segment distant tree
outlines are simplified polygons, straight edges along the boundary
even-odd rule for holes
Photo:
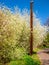
[[[45,25],[49,27],[49,18],[47,18],[47,22],[46,20]]]
[[[45,21],[45,26],[47,26],[47,32],[49,32],[49,19],[48,17],[46,23]]]

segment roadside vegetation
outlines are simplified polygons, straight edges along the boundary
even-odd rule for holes
[[[28,55],[28,54],[30,50],[29,51],[30,47],[29,43],[30,33],[30,28],[29,23],[30,17],[29,19],[30,16],[28,10],[24,9],[25,10],[21,11],[17,8],[14,14],[10,9],[9,9],[5,7],[1,7],[0,10],[0,65],[40,65],[40,61],[37,55],[37,51],[41,49],[36,48],[39,47],[41,45],[42,47],[43,43],[43,39],[45,43],[46,41],[48,44],[49,40],[49,33],[46,38],[46,34],[47,28],[46,26],[42,26],[39,19],[37,18],[35,14],[34,15],[34,32],[33,30],[34,38],[34,46],[33,44],[35,51],[34,49],[34,54],[32,56]]]

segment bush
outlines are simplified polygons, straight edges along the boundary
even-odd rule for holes
[[[18,59],[16,58],[20,59],[23,55],[24,53],[25,55],[24,50],[21,49],[22,47],[24,49],[25,46],[25,49],[28,49],[28,45],[26,44],[30,41],[26,41],[30,38],[25,35],[28,35],[29,37],[29,33],[26,31],[30,30],[26,28],[28,28],[26,24],[26,22],[22,22],[26,20],[24,20],[22,21],[20,17],[20,15],[16,15],[16,17],[13,13],[12,15],[11,12],[12,11],[6,10],[5,11],[1,9],[0,12],[0,63],[6,63],[10,61],[11,60]],[[18,48],[19,46],[19,50]],[[22,51],[23,51],[23,52],[22,53]]]
[[[24,59],[26,63],[26,65],[40,65],[40,61],[33,58],[31,58],[31,56],[26,55],[24,58]]]
[[[12,60],[16,60],[21,59],[25,56],[23,55],[26,55],[26,51],[22,48],[14,48],[14,51],[13,48],[8,48],[10,49],[6,49],[6,51],[2,50],[0,53],[0,63],[4,63],[2,64],[10,62]]]
[[[25,54],[26,56],[26,52],[24,48],[16,48],[11,55],[11,59],[14,60],[19,60],[23,58],[24,56]]]
[[[44,43],[47,44],[45,43],[49,44],[49,32],[48,32],[45,38]]]
[[[22,13],[18,11],[19,12],[15,11],[18,13],[13,13],[8,9],[6,7],[2,7],[1,9],[0,7],[0,62],[1,62],[5,63],[10,61],[11,60],[15,59],[16,58],[20,59],[21,57],[20,56],[23,56],[24,52],[23,54],[22,50],[16,48],[22,48],[26,50],[26,53],[29,53],[30,43],[29,45],[30,32],[30,28],[28,24],[29,20],[29,16],[31,15],[27,14],[29,13],[25,11],[27,10],[24,11],[27,13]],[[45,33],[46,30],[45,29],[43,25],[42,27],[38,19],[35,17],[35,22],[36,23],[37,20],[38,21],[37,24],[36,24],[35,23],[34,29],[34,33],[33,31],[34,35],[34,46],[36,46],[42,43]],[[21,54],[22,51],[22,55]]]
[[[29,25],[31,25],[29,23],[30,19],[29,18],[30,16],[27,10],[23,10],[21,13],[18,8],[15,13],[12,13],[8,8],[4,7],[3,7],[1,8],[0,9],[0,40],[1,38],[0,42],[1,44],[0,45],[3,44],[7,43],[8,44],[12,46],[13,48],[15,46],[25,48],[27,53],[29,52],[29,48],[30,46],[29,42],[30,34],[30,29]],[[42,43],[45,35],[46,33],[46,27],[41,25],[40,22],[40,21],[35,15],[34,17],[34,28],[33,32],[34,38],[34,47],[36,47]],[[40,43],[39,44],[39,42],[40,42]]]
[[[23,56],[25,57],[21,60],[12,61],[7,65],[40,65],[40,62],[36,62],[38,61],[32,59],[30,56],[26,55],[27,56]]]
[[[47,32],[47,36],[46,34],[44,41],[43,39],[43,44],[39,47],[42,48],[49,48],[49,32]]]

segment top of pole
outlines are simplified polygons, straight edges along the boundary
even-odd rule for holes
[[[33,3],[35,1],[31,0],[30,1],[30,3]]]

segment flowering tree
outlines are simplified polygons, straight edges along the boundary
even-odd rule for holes
[[[26,20],[23,18],[26,18],[21,15],[22,14],[17,13],[16,15],[12,13],[7,9],[0,9],[0,62],[5,63],[11,60],[11,59],[18,58],[16,57],[22,55],[23,57],[22,53],[21,55],[19,51],[18,52],[19,52],[19,55],[18,55],[16,50],[17,50],[18,46],[20,48],[24,48],[22,49],[26,48],[27,51],[29,43],[27,46],[27,44],[29,41],[28,42],[29,38],[29,31],[28,24],[26,24]],[[24,54],[22,51],[21,52]],[[19,49],[18,49],[18,50],[21,50]]]
[[[30,17],[29,19],[30,16],[27,10],[26,9],[21,12],[20,11],[19,9],[16,9],[15,13],[13,13],[8,9],[4,7],[1,9],[0,10],[0,62],[4,62],[5,59],[5,62],[10,61],[12,59],[17,57],[18,56],[20,55],[17,55],[17,53],[16,49],[19,48],[23,48],[26,53],[30,52],[29,51],[30,43],[29,45],[30,32],[30,28],[29,23]],[[46,27],[41,25],[40,22],[40,21],[34,14],[34,32],[33,30],[34,38],[34,47],[36,47],[42,43],[45,35],[46,33]]]
[[[34,34],[34,47],[36,47],[42,44],[43,40],[45,39],[47,28],[47,26],[41,25],[41,23],[39,22],[41,22],[39,18],[38,19],[34,13],[34,32],[33,30]]]

